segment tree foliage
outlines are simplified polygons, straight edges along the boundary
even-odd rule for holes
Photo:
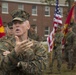
[[[73,2],[75,1],[73,0],[65,0],[65,3],[69,4],[68,5],[68,11],[69,11],[71,7]]]
[[[65,4],[68,4],[68,12],[70,10],[71,6],[74,1],[75,0],[65,0]],[[51,4],[56,2],[56,0],[44,0],[46,3]]]

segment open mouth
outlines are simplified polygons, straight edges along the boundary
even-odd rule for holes
[[[19,31],[19,29],[16,29],[16,31]]]
[[[20,32],[20,29],[16,29],[16,32]]]

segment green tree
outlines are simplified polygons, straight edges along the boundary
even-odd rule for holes
[[[71,6],[74,1],[75,0],[65,0],[65,4],[68,4],[68,12],[70,10]],[[56,0],[45,0],[43,1],[49,4],[51,4],[56,2]]]
[[[65,3],[68,4],[68,11],[69,11],[72,5],[73,2],[74,4],[74,0],[65,0]]]

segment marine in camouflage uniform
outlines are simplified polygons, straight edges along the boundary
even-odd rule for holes
[[[0,73],[1,74],[6,75],[6,74],[11,75],[9,74],[14,75],[42,75],[43,70],[46,68],[47,55],[45,54],[47,53],[45,49],[41,43],[40,45],[40,43],[33,40],[33,46],[31,48],[27,49],[27,52],[26,50],[21,53],[21,54],[17,56],[17,55],[14,50],[14,47],[9,43],[11,42],[7,43],[6,41],[1,43],[0,46],[0,66],[1,72],[4,72],[2,73]],[[3,52],[7,50],[7,51],[11,51],[11,53],[6,56],[3,55]],[[5,71],[5,74],[2,74],[4,73]]]
[[[57,69],[59,74],[61,70],[62,60],[62,42],[63,34],[61,30],[63,29],[61,28],[63,27],[59,26],[58,27],[55,34],[54,39],[54,46],[52,56],[51,66],[50,64],[51,74],[53,69],[54,60],[57,59]]]
[[[29,23],[28,18],[27,20],[29,14],[26,12],[22,10],[17,10],[11,15],[13,16],[13,20],[14,34],[16,35],[15,38],[16,39],[13,46],[10,44],[11,42],[10,40],[8,44],[5,40],[5,43],[4,41],[0,43],[0,52],[1,50],[0,55],[0,74],[3,75],[42,75],[42,73],[44,69],[45,68],[46,68],[47,55],[47,51],[46,50],[43,46],[43,45],[36,41],[32,40],[28,38],[27,37],[25,41],[24,38],[21,37],[21,35],[23,36],[24,33],[25,35],[25,29],[23,29],[25,26],[26,30],[26,34],[27,32],[27,31],[29,28]],[[10,52],[6,55],[4,55],[4,53],[6,50]],[[23,34],[21,34],[22,32]]]
[[[7,36],[12,37],[13,35],[13,23],[12,22],[8,22],[7,25]]]
[[[29,36],[30,38],[35,40],[38,41],[39,41],[39,36],[35,33],[31,33],[29,30]]]
[[[5,30],[6,34],[5,37],[2,38],[6,39],[12,39],[13,35],[13,26],[12,22],[8,22],[6,25]]]
[[[74,49],[76,52],[76,34],[72,31],[73,23],[70,23],[69,27],[68,25],[68,32],[65,37],[66,42],[64,48],[64,53],[66,61],[68,62],[67,67],[68,69],[72,70],[73,69],[75,64],[74,61],[75,60],[74,57]]]
[[[37,40],[35,41],[39,41],[39,37],[35,31],[35,26],[31,26],[29,31],[28,36],[32,39]]]
[[[15,39],[14,38],[13,27],[13,23],[12,22],[8,22],[7,25],[7,36],[6,36],[9,41],[10,38],[11,44],[12,42],[13,43]],[[12,45],[13,45],[14,44],[12,44]]]
[[[12,22],[8,22],[5,28],[6,32],[6,35],[1,38],[0,37],[0,42],[6,41],[8,44],[10,39],[11,43],[9,44],[13,43],[15,39],[14,40],[13,30],[13,26]],[[14,44],[12,44],[12,45],[13,45]]]

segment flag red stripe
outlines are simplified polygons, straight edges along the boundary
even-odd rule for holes
[[[62,19],[61,17],[55,17],[55,19],[59,20],[63,20]]]
[[[59,23],[54,21],[54,24],[57,24],[62,25],[62,23]]]

